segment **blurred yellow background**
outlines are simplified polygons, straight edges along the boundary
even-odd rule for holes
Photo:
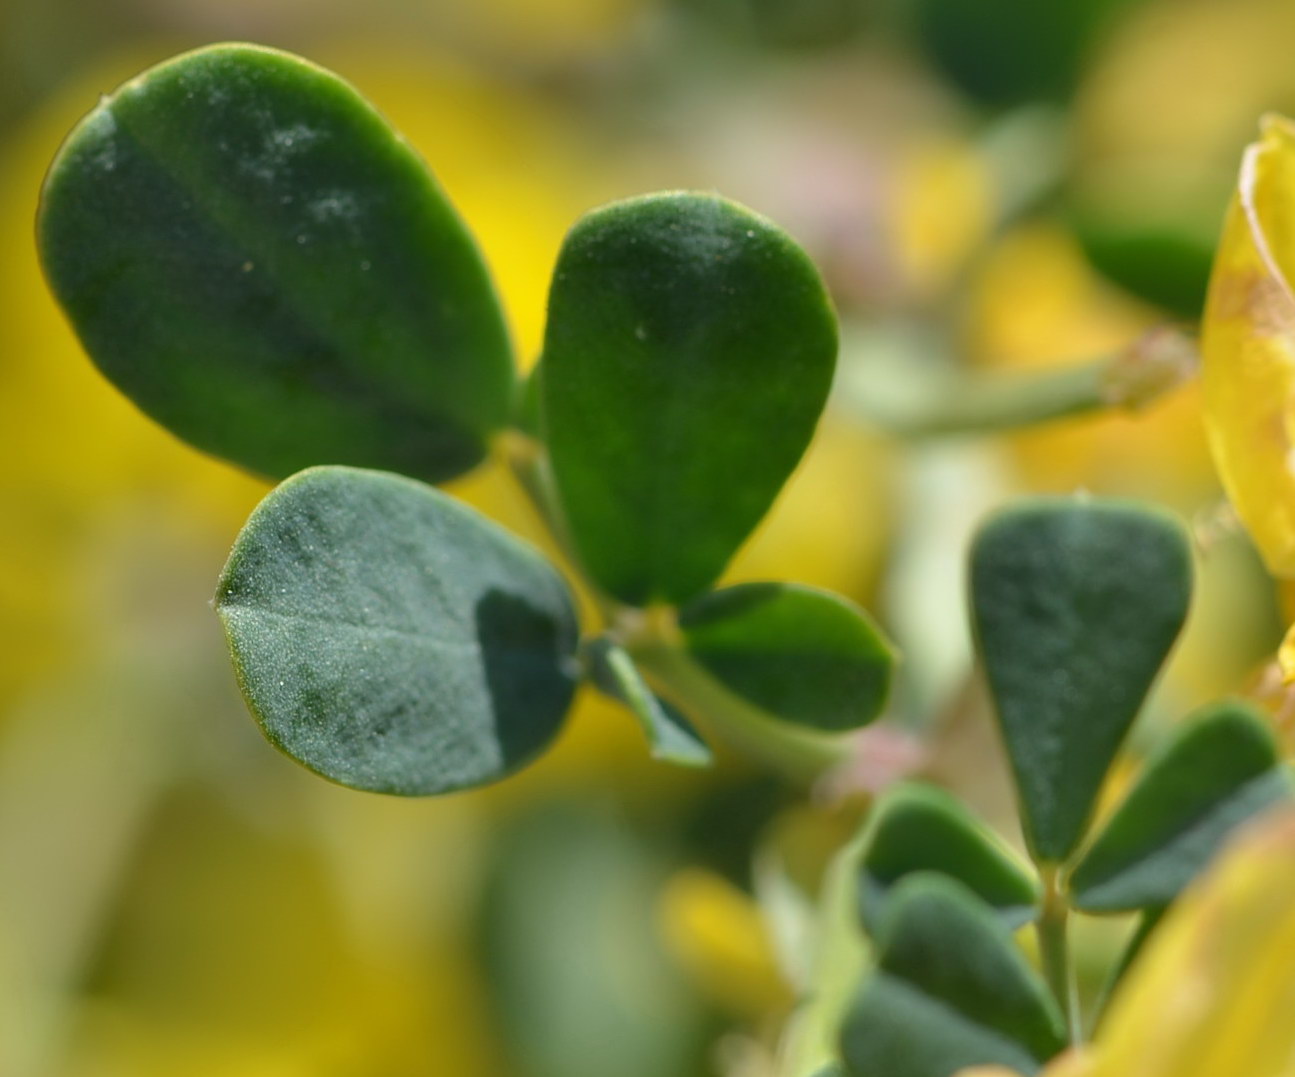
[[[1183,511],[1201,535],[1201,582],[1188,635],[1153,703],[1146,730],[1258,676],[1281,633],[1271,587],[1247,541],[1223,512],[1192,385],[1143,413],[1078,418],[1007,436],[903,443],[867,421],[867,399],[930,373],[1021,370],[1102,356],[1157,325],[1193,323],[1239,156],[1263,110],[1295,111],[1294,10],[1283,0],[677,0],[103,0],[10,0],[0,11],[0,991],[0,1077],[436,1077],[673,1077],[770,1074],[769,1044],[791,996],[751,896],[751,859],[764,830],[804,795],[737,761],[700,775],[650,763],[631,719],[603,701],[583,697],[556,751],[500,788],[433,801],[399,801],[332,788],[265,745],[238,699],[209,600],[228,545],[265,485],[184,446],[138,414],[87,362],[41,282],[31,233],[41,177],[63,134],[106,90],[171,53],[220,39],[251,40],[297,50],[354,82],[424,154],[481,243],[503,294],[522,363],[539,348],[548,275],[565,229],[599,202],[658,188],[713,187],[773,217],[804,243],[826,274],[844,320],[842,386],[806,462],[729,575],[812,581],[854,596],[875,611],[904,652],[903,682],[888,720],[944,778],[1001,821],[1008,797],[970,678],[960,556],[977,518],[1014,491],[1087,489],[1146,497]],[[506,475],[487,467],[452,489],[534,538],[537,525]],[[820,796],[805,828],[830,847],[856,807]]]

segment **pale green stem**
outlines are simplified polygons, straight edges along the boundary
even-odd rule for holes
[[[857,902],[859,861],[872,834],[866,830],[835,854],[823,880],[815,926],[810,973],[812,988],[789,1021],[778,1048],[775,1077],[812,1077],[840,1059],[838,1040],[851,1001],[867,968],[869,949],[859,925]]]
[[[1070,957],[1068,930],[1070,908],[1060,881],[1060,873],[1056,867],[1046,867],[1041,872],[1044,889],[1043,901],[1036,926],[1044,975],[1066,1021],[1070,1038],[1073,1043],[1080,1043],[1083,1038],[1076,977]]]
[[[724,688],[682,650],[652,631],[636,638],[622,638],[622,642],[642,670],[707,729],[747,755],[765,762],[794,780],[808,784],[827,771],[848,761],[851,742],[846,738],[812,734],[768,718]]]
[[[1184,334],[1167,326],[1149,331],[1120,352],[1068,366],[1010,373],[977,373],[955,372],[931,379],[918,398],[886,406],[875,397],[860,404],[864,419],[895,436],[910,439],[993,433],[1105,410],[1139,411],[1163,397],[1195,374],[1199,362],[1194,342]]]

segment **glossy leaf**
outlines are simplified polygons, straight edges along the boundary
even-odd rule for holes
[[[1077,907],[1093,912],[1115,912],[1167,905],[1211,861],[1237,825],[1278,803],[1292,799],[1292,782],[1281,761],[1279,748],[1266,721],[1242,703],[1224,703],[1208,710],[1203,716],[1182,728],[1159,756],[1150,761],[1142,777],[1096,839],[1071,876],[1070,887]]]
[[[862,608],[844,598],[823,590],[793,584],[749,583],[718,590],[688,604],[678,614],[687,653],[734,694],[774,717],[819,731],[837,732],[858,728],[874,720],[882,710],[889,692],[894,656],[887,641]]]
[[[877,969],[861,990],[843,1027],[843,1057],[850,1077],[949,1077],[964,1067],[987,1064],[1007,1065],[1023,1074],[1033,1074],[1065,1045],[1061,1018],[1044,986],[995,914],[964,887],[947,877],[926,873],[910,876],[898,885],[880,939]]]
[[[544,349],[540,403],[556,481],[579,556],[592,579],[611,596],[635,606],[658,599],[681,604],[709,586],[764,514],[800,458],[812,435],[832,380],[837,346],[835,317],[817,272],[807,256],[774,224],[713,194],[668,193],[616,203],[585,216],[566,238],[554,275]]]
[[[1018,928],[1032,919],[1039,894],[1037,883],[1011,853],[955,799],[932,785],[906,784],[888,793],[875,810],[870,840],[860,862],[859,898],[861,915],[868,930],[874,933],[883,921],[888,897],[898,883],[917,872],[934,871],[960,882],[998,913],[1003,923],[1010,928]]]
[[[710,749],[686,717],[666,701],[657,697],[643,679],[631,657],[624,649],[604,637],[590,641],[585,650],[594,683],[604,692],[624,704],[638,720],[648,738],[652,758],[685,766],[707,766],[714,760]]]
[[[1192,571],[1189,541],[1182,526],[1173,517],[1124,502],[1041,497],[999,514],[982,526],[971,553],[971,590],[975,633],[1020,796],[1026,838],[1038,860],[1065,861],[1085,833],[1098,791],[1112,761],[1182,625],[1190,599]]]
[[[320,467],[290,478],[265,497],[239,536],[221,579],[216,601],[246,700],[267,738],[291,757],[325,777],[354,788],[407,795],[442,793],[499,779],[534,758],[556,735],[572,697],[576,679],[577,624],[567,587],[546,560],[484,517],[430,487],[403,477],[342,467]]]
[[[51,286],[93,360],[143,411],[193,445],[263,474],[281,477],[312,464],[340,463],[387,468],[434,480],[452,477],[483,458],[488,435],[506,421],[513,389],[510,350],[499,307],[476,247],[420,158],[350,86],[326,71],[286,53],[245,45],[222,45],[191,52],[151,69],[108,96],[74,129],[52,166],[44,187],[38,227],[40,253]]]

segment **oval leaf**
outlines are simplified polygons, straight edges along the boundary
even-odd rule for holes
[[[629,654],[621,647],[604,637],[589,641],[585,651],[594,684],[602,691],[628,708],[639,722],[650,744],[652,758],[685,766],[698,767],[709,766],[713,761],[713,756],[708,746],[687,718],[667,702],[656,696],[644,680]]]
[[[222,45],[195,51],[153,68],[102,100],[69,136],[46,178],[38,225],[40,253],[53,290],[99,369],[149,415],[191,444],[263,474],[279,478],[311,464],[342,463],[388,468],[436,481],[461,473],[482,458],[488,434],[506,421],[513,381],[509,344],[498,304],[474,243],[419,157],[353,89],[334,75],[286,53],[245,45]]]
[[[857,997],[842,1030],[843,1058],[851,1077],[948,1077],[972,1065],[1001,1064],[1030,1075],[1066,1045],[1061,1018],[1048,992],[995,914],[958,882],[931,872],[905,878],[897,887],[879,942],[878,966]]]
[[[837,733],[866,725],[880,714],[889,691],[894,659],[890,646],[866,613],[852,602],[829,592],[800,585],[777,583],[751,583],[717,590],[685,606],[678,615],[687,653],[730,691],[775,718],[819,730]]]
[[[971,594],[976,637],[1019,792],[1027,841],[1039,861],[1063,862],[1084,835],[1097,794],[1112,761],[1184,621],[1190,598],[1192,571],[1189,541],[1182,526],[1172,517],[1123,502],[1041,497],[997,515],[980,530],[971,552]]]
[[[832,380],[837,346],[835,318],[818,274],[806,255],[773,224],[718,196],[674,192],[613,204],[583,217],[566,239],[553,278],[540,388],[544,425],[558,487],[578,553],[592,579],[613,597],[632,605],[689,600],[710,585],[768,508],[809,443]]]
[[[1213,858],[1238,824],[1275,805],[1292,798],[1292,781],[1281,762],[1279,748],[1267,722],[1243,703],[1230,702],[1209,709],[1203,716],[1180,729],[1161,754],[1149,762],[1143,775],[1091,846],[1071,877],[1070,887],[1077,907],[1092,912],[1118,912],[1169,904]]]
[[[537,755],[556,735],[574,693],[577,625],[568,589],[547,560],[485,518],[428,486],[399,476],[339,467],[320,467],[295,476],[272,491],[251,516],[234,547],[221,579],[216,601],[246,701],[270,741],[311,770],[352,788],[408,795],[443,793],[492,781],[514,771]]]
[[[1008,928],[1017,928],[1032,920],[1039,896],[1038,884],[997,838],[969,814],[959,801],[933,786],[908,783],[888,793],[873,816],[871,836],[860,863],[860,910],[866,929],[875,934],[884,919],[888,896],[900,881],[917,872],[934,871],[959,881],[996,912]]]

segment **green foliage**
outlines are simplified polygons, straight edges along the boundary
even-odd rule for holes
[[[882,923],[890,894],[899,883],[917,872],[937,872],[962,884],[995,911],[1008,928],[1017,928],[1034,918],[1039,897],[1037,882],[1009,851],[953,797],[934,786],[908,783],[889,792],[873,811],[871,836],[860,862],[859,897],[861,916],[871,932]]]
[[[1277,743],[1265,720],[1243,704],[1224,702],[1184,726],[1149,764],[1139,781],[1088,849],[1069,879],[1076,907],[1093,912],[1116,912],[1168,905],[1211,859],[1237,824],[1292,797],[1292,779],[1281,763]]]
[[[971,594],[976,637],[1019,792],[1027,839],[1036,857],[1043,862],[1063,862],[1081,840],[1106,773],[1186,617],[1192,578],[1190,546],[1183,527],[1170,517],[1119,501],[1044,498],[1024,503],[998,515],[982,528],[971,551]]]
[[[510,351],[499,305],[473,242],[421,160],[358,94],[338,78],[287,53],[229,44],[192,52],[153,68],[107,97],[74,129],[52,166],[43,191],[38,228],[40,253],[53,290],[99,369],[148,414],[193,445],[276,479],[308,465],[335,463],[391,469],[434,481],[456,476],[482,459],[488,436],[505,423],[514,388]]]
[[[712,194],[652,195],[593,211],[573,228],[556,267],[543,360],[524,388],[516,384],[501,313],[477,250],[422,162],[352,87],[302,59],[256,46],[220,45],[186,54],[146,72],[106,98],[75,130],[50,169],[40,210],[39,243],[51,285],[96,363],[144,410],[193,444],[272,477],[322,465],[365,465],[434,481],[456,476],[482,459],[492,438],[513,422],[517,477],[604,596],[609,632],[586,652],[593,677],[640,718],[657,757],[702,766],[711,755],[690,724],[643,682],[621,632],[627,623],[668,624],[623,609],[703,593],[764,514],[804,452],[825,402],[836,360],[837,322],[815,267],[774,224]],[[336,468],[292,477],[266,499],[237,541],[218,596],[239,683],[267,738],[314,771],[355,788],[405,794],[438,793],[477,785],[508,774],[551,743],[574,693],[579,630],[564,586],[551,566],[484,520],[399,475]],[[884,698],[892,657],[862,611],[822,593],[775,587],[700,604],[692,643],[734,694],[679,701],[751,736],[745,696],[793,721],[836,730],[871,720]],[[677,667],[679,639],[634,639]]]
[[[514,1077],[671,1077],[693,1074],[687,1060],[696,1057],[705,1011],[658,942],[656,901],[665,867],[658,850],[587,802],[547,802],[515,814],[505,825],[487,884],[477,935],[485,959],[486,985],[502,1024],[498,1045],[506,1072]]]
[[[760,216],[711,194],[660,193],[594,210],[573,227],[555,268],[542,361],[524,387],[516,385],[500,310],[475,247],[422,163],[350,86],[302,60],[255,46],[219,46],[178,57],[129,82],[82,120],[52,165],[39,214],[39,244],[52,287],[95,361],[141,408],[194,445],[280,478],[236,540],[216,600],[245,699],[268,739],[309,769],[352,788],[407,795],[445,793],[497,780],[530,761],[556,738],[582,675],[635,714],[657,759],[706,766],[712,751],[675,703],[713,734],[800,778],[855,761],[850,732],[876,719],[885,704],[896,659],[883,634],[854,603],[811,587],[766,582],[709,590],[769,508],[805,451],[828,396],[838,348],[836,319],[816,268],[788,236]],[[1186,615],[1193,577],[1184,528],[1166,515],[1112,500],[1041,498],[1010,508],[985,524],[971,551],[972,625],[1014,777],[1034,876],[955,799],[924,784],[892,790],[830,871],[824,920],[854,933],[833,962],[832,937],[814,943],[825,980],[808,1006],[815,1077],[948,1077],[967,1064],[997,1063],[1031,1074],[1065,1045],[1060,1010],[1069,1008],[1065,918],[1073,911],[1139,910],[1153,924],[1241,821],[1293,794],[1264,719],[1233,703],[1209,712],[1173,737],[1096,839],[1087,836],[1098,793]],[[597,946],[569,947],[598,920],[606,891],[624,878],[601,833],[564,819],[535,821],[493,900],[491,931],[534,937],[524,969],[505,970],[498,987],[535,1073],[673,1072],[641,1007],[623,1006]],[[995,101],[1054,93],[1103,3],[996,4],[1048,25],[1054,49],[1000,63],[1010,32],[979,52],[964,0],[920,0],[931,49],[976,95]],[[503,432],[511,464],[557,540],[570,549],[605,621],[583,641],[567,582],[541,554],[418,479],[443,480],[474,466]],[[1033,919],[1053,1000],[1010,933]],[[841,1020],[863,949],[860,928],[874,936],[876,962]],[[677,996],[657,969],[649,1005]],[[536,932],[535,912],[572,930]],[[1021,415],[1021,399],[980,410]]]
[[[1082,206],[1071,214],[1072,228],[1091,264],[1118,285],[1184,319],[1198,319],[1203,311],[1216,241],[1216,222],[1208,216],[1208,228],[1201,228],[1197,221],[1160,220],[1143,215],[1129,221],[1114,214],[1105,216],[1097,209]]]
[[[1034,100],[1061,100],[1073,93],[1086,59],[1113,11],[1135,0],[941,0],[904,0],[915,36],[937,68],[964,93],[987,106],[1003,107]]]
[[[501,778],[534,757],[556,735],[574,692],[577,624],[567,587],[544,558],[479,514],[413,479],[340,467],[311,468],[278,486],[255,511],[237,540],[220,582],[216,601],[246,700],[268,738],[293,758],[325,777],[356,788],[409,795],[449,792]]]
[[[947,1077],[965,1066],[997,1063],[1030,1075],[1065,1045],[1060,1017],[1045,988],[995,913],[961,884],[938,874],[918,873],[897,885],[878,939],[877,966],[853,1004],[842,1033],[843,1057],[850,1077]]]
[[[561,251],[552,284],[540,390],[544,431],[567,523],[584,569],[605,592],[628,605],[687,601],[711,584],[772,503],[810,441],[832,380],[837,348],[836,320],[814,264],[778,228],[744,208],[713,195],[670,193],[634,199],[597,210],[576,223]]]
[[[591,678],[598,688],[627,707],[640,723],[648,740],[653,758],[686,766],[707,766],[713,761],[712,753],[692,724],[673,706],[652,692],[628,653],[621,647],[604,636],[588,642],[584,652],[591,668]]]
[[[821,731],[838,732],[864,726],[879,715],[888,694],[894,659],[889,645],[863,610],[840,596],[800,585],[760,583],[735,586],[709,593],[681,608],[678,621],[687,653],[734,694],[776,718]]]

